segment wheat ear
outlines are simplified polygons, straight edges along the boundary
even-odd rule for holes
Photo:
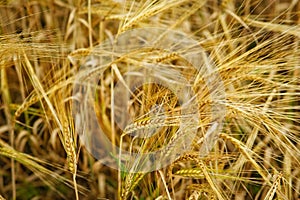
[[[21,105],[15,112],[14,117],[15,119],[19,117],[24,111],[28,109],[28,108],[39,100],[39,97],[36,95],[32,95],[32,96],[25,100]]]
[[[268,177],[268,174],[265,173],[265,170],[262,169],[252,157],[252,156],[247,152],[252,151],[246,147],[243,143],[236,139],[232,137],[227,134],[223,133],[220,133],[220,138],[222,138],[231,142],[236,148],[240,150],[242,154],[246,157],[257,171],[268,184],[271,185],[270,181]],[[254,156],[254,153],[253,154]]]
[[[282,178],[283,174],[281,172],[277,174],[277,178],[276,179],[269,190],[264,199],[265,200],[270,200],[274,199],[275,194]]]

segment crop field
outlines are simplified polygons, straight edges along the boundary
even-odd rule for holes
[[[0,0],[0,200],[33,200],[72,199],[92,200],[96,199],[169,200],[197,199],[236,200],[300,200],[300,1],[296,0],[47,0]]]

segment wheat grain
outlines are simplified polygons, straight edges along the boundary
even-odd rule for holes
[[[278,173],[277,176],[277,177],[269,190],[264,199],[265,200],[273,200],[278,187],[282,178],[283,173],[282,175],[282,173]]]
[[[14,115],[15,119],[17,118],[32,105],[38,101],[39,99],[39,97],[38,96],[33,94],[33,95],[26,99],[18,109],[16,110]]]
[[[69,170],[74,174],[76,173],[76,164],[77,162],[75,146],[74,140],[72,134],[70,133],[69,124],[67,120],[66,119],[63,123],[63,134],[64,138],[65,148],[67,154]]]
[[[218,198],[215,196],[213,191],[209,185],[210,184],[204,183],[200,183],[202,184],[192,184],[187,187],[188,192],[189,190],[193,193],[187,198],[190,199],[199,199],[205,197],[210,199],[215,200]]]
[[[177,1],[172,1],[170,2],[166,1],[162,1],[155,4],[155,3],[148,5],[138,13],[134,16],[132,15],[131,19],[127,22],[124,23],[120,31],[121,33],[129,29],[139,22],[152,16],[158,13],[171,8],[179,5],[185,2],[187,0],[181,0]]]
[[[178,175],[186,177],[198,178],[202,178],[203,180],[204,176],[202,172],[202,170],[196,169],[181,169],[177,171],[176,170],[175,175]]]
[[[174,60],[178,58],[179,54],[178,52],[172,52],[168,54],[160,57],[156,58],[155,62],[159,63],[162,62],[168,62]]]
[[[144,118],[125,127],[124,132],[124,134],[130,134],[136,131],[144,129],[150,129],[164,126],[166,125],[165,121],[165,117],[163,115],[163,117],[145,118]]]
[[[125,199],[128,197],[129,193],[133,191],[134,189],[143,178],[144,178],[145,174],[146,173],[128,173],[126,176],[124,186],[122,188],[121,196],[124,200]]]

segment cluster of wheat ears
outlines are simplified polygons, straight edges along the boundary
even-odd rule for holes
[[[221,199],[266,199],[300,199],[300,2],[296,0],[103,0],[0,0],[0,186],[0,199]],[[113,40],[122,34],[134,29],[154,27],[180,32],[196,41],[210,58],[222,82],[224,97],[221,102],[211,97],[209,88],[218,85],[212,79],[207,86],[204,79],[210,74],[200,73],[175,52],[146,48],[120,56],[102,71],[95,91],[94,108],[101,129],[113,145],[119,146],[121,150],[136,153],[152,152],[159,149],[181,137],[180,132],[184,131],[187,139],[191,116],[180,111],[180,100],[171,89],[159,84],[149,83],[136,88],[129,99],[129,107],[121,108],[115,105],[123,98],[115,95],[114,85],[125,80],[126,72],[153,60],[160,64],[156,75],[165,80],[171,80],[176,84],[190,84],[195,94],[193,109],[199,113],[189,151],[182,152],[174,144],[160,157],[161,161],[170,160],[169,165],[147,172],[114,169],[104,163],[114,162],[122,169],[123,156],[115,152],[119,156],[96,159],[81,141],[76,128],[76,118],[73,112],[74,101],[82,101],[73,91],[76,77],[91,55],[100,54],[96,48],[105,41]],[[205,138],[205,134],[212,123],[212,105],[223,105],[223,124],[213,138]],[[133,121],[122,130],[115,122],[125,109]],[[206,139],[212,139],[211,147],[205,154],[202,147]],[[193,55],[194,48],[185,48],[180,53]],[[174,71],[179,72],[189,83],[181,82]],[[131,133],[150,134],[151,137],[134,137]],[[171,155],[175,151],[181,154]]]

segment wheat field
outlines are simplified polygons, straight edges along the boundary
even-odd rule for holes
[[[180,199],[293,200],[300,199],[300,1],[295,0],[74,0],[0,0],[0,199],[158,199]],[[93,117],[110,145],[100,137],[89,122]],[[150,152],[161,152],[155,157],[137,157]],[[93,76],[96,81],[91,90],[87,86]],[[200,69],[192,66],[202,61]]]

